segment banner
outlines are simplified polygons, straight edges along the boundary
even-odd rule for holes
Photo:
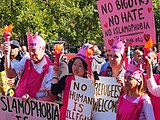
[[[105,120],[107,118],[109,120],[115,120],[116,118],[116,110],[117,106],[118,98],[120,95],[121,89],[121,85],[117,82],[115,78],[111,77],[103,77],[99,76],[100,80],[97,80],[95,86],[95,101],[96,101],[94,106],[93,107],[92,116],[92,120]]]
[[[99,0],[97,3],[99,16],[102,28],[103,35],[104,39],[105,45],[107,49],[111,49],[111,47],[116,36],[120,36],[122,38],[120,39],[125,39],[131,41],[132,41],[132,46],[140,45],[144,45],[146,41],[148,41],[150,37],[152,38],[154,45],[156,42],[156,36],[154,18],[152,3],[152,0]]]
[[[58,104],[49,102],[44,102],[36,100],[29,100],[25,102],[20,98],[5,96],[0,95],[0,119],[3,120],[60,120],[59,113],[59,108]]]
[[[66,116],[66,120],[89,120],[91,119],[91,115],[92,107],[94,103],[94,89],[95,89],[93,84],[92,82],[94,81],[90,80],[89,80],[85,78],[83,78],[76,76],[76,80],[73,80],[71,84],[71,86],[68,105]]]

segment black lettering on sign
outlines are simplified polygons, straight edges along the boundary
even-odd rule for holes
[[[28,117],[26,116],[23,117],[16,115],[17,120],[28,120]]]
[[[51,115],[52,110],[50,113],[51,107],[52,106],[48,103],[46,103],[46,109],[47,119],[50,119],[48,120],[52,119],[52,113]]]
[[[107,29],[109,30],[105,30],[105,37],[113,35],[112,34],[112,33],[111,29]]]
[[[23,105],[24,107],[24,102],[21,100],[17,99],[18,111],[17,113],[20,113],[21,110],[22,114],[25,114],[25,111]]]
[[[77,102],[74,101],[74,106],[73,111],[76,111]]]
[[[83,112],[84,105],[83,104],[79,104],[79,107],[78,112],[81,112],[79,113]]]
[[[28,101],[26,101],[24,105],[25,113],[26,115],[30,115],[30,111],[31,107],[30,106],[30,102]],[[28,109],[27,110],[27,108],[28,108]]]
[[[80,90],[80,87],[81,89],[82,91],[86,91],[87,90],[87,86],[88,85],[84,84],[81,86],[80,85],[80,83],[78,83],[74,82],[74,84],[73,89],[76,90],[74,89],[79,90]]]
[[[61,119],[59,117],[59,108],[58,106],[54,104],[35,101],[32,100],[23,102],[21,99],[18,99],[4,96],[0,96],[1,97],[0,100],[1,104],[0,102],[1,105],[2,103],[1,108],[2,111],[11,112],[15,112],[17,116],[15,116],[17,120],[18,119],[27,120],[29,115],[35,117],[40,117],[51,120],[57,120]],[[22,114],[27,116],[19,116],[19,114]]]
[[[60,117],[59,112],[58,106],[55,106],[55,109],[52,110],[54,110],[54,114],[53,115],[54,119],[52,120],[60,120],[59,115]]]
[[[110,100],[108,99],[98,98],[94,105],[93,106],[93,111],[98,112],[106,112],[110,111],[116,113],[117,105],[118,101]]]
[[[147,5],[149,2],[149,0],[116,0],[115,2],[117,10],[127,9],[130,8],[134,8],[138,5]]]
[[[110,27],[115,25],[119,25],[120,21],[118,15],[113,15],[115,16],[111,16],[108,18],[109,24]]]
[[[106,4],[105,4],[101,6],[102,14],[107,14],[113,12],[113,5],[110,3]]]
[[[0,101],[4,104],[4,108],[0,108],[4,111],[7,111],[7,105],[4,100],[5,100],[5,97],[2,96],[0,100],[2,100]]]
[[[95,88],[95,95],[98,96],[106,96],[114,98],[118,98],[120,94],[121,88],[121,86],[119,85],[110,85],[102,83],[96,83]]]
[[[91,118],[84,115],[80,113],[77,113],[73,111],[73,113],[71,110],[67,110],[66,117],[67,118],[71,119],[72,120],[91,120]]]
[[[37,103],[36,101],[32,101],[30,102],[31,106],[31,116],[33,116],[33,111],[36,109]]]

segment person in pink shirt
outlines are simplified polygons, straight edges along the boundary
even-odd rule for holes
[[[71,67],[72,71],[72,73],[68,75],[64,76],[59,80],[58,74],[59,72],[59,68],[56,66],[54,66],[54,76],[52,82],[52,86],[51,91],[53,95],[55,95],[63,92],[63,104],[60,108],[60,120],[66,120],[66,115],[68,103],[69,97],[70,88],[72,80],[75,80],[75,75],[81,77],[91,79],[89,80],[94,80],[94,77],[93,72],[88,70],[88,66],[87,62],[88,63],[86,59],[87,58],[86,53],[86,51],[89,46],[87,45],[83,45],[79,51],[73,59]]]
[[[29,31],[27,34],[28,47],[30,56],[31,57],[23,57],[19,63],[15,64],[12,65],[11,62],[10,57],[10,53],[11,49],[10,44],[7,43],[9,42],[5,42],[4,47],[5,62],[5,66],[6,74],[8,78],[14,78],[17,74],[20,78],[20,81],[19,79],[18,84],[14,93],[14,97],[20,97],[25,101],[29,99],[37,99],[39,100],[52,102],[55,100],[56,96],[51,94],[51,83],[54,71],[53,70],[53,64],[45,54],[45,48],[46,44],[43,38],[38,35],[38,33],[37,33],[33,36],[32,37]]]
[[[139,65],[137,65],[129,64],[125,73],[125,77],[124,75],[125,81],[125,94],[122,94],[119,98],[118,103],[118,107],[116,115],[116,120],[155,120],[154,114],[152,106],[151,101],[148,95],[143,93],[142,91],[143,85],[143,81],[142,76],[143,70],[141,69],[139,69]]]
[[[146,81],[148,89],[151,94],[150,95],[153,106],[153,108],[156,120],[160,120],[160,113],[159,115],[160,107],[160,75],[158,74],[153,74],[152,68],[153,69],[151,61],[149,58],[149,57],[146,56],[146,62],[147,60],[146,69],[147,67],[146,71],[147,75],[147,79]],[[160,67],[160,54],[158,54],[158,70]]]

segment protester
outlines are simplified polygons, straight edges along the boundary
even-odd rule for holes
[[[20,60],[24,57],[24,54],[21,50],[21,48],[19,42],[16,40],[11,40],[10,42],[11,50],[10,54],[11,66],[14,66],[14,64],[19,64]],[[7,94],[9,96],[13,96],[15,88],[20,78],[19,77],[19,76],[14,77],[16,78],[9,79],[7,80],[7,84],[10,86],[9,89],[5,92],[8,92],[4,94]],[[10,88],[11,87],[12,87],[12,91]]]
[[[125,73],[125,94],[124,94],[119,97],[118,103],[118,107],[116,115],[116,120],[155,120],[152,106],[150,99],[148,95],[143,93],[142,91],[143,85],[143,80],[142,76],[143,70],[138,67],[141,67],[136,65],[130,64],[129,64],[127,69]]]
[[[105,58],[100,56],[101,52],[96,44],[95,46],[94,44],[94,57],[92,63],[92,72],[93,70],[95,74],[99,74],[100,72],[100,70],[102,66],[106,61],[105,62]],[[93,46],[92,44],[91,47]]]
[[[114,42],[112,48],[110,52],[109,60],[110,66],[106,67],[108,68],[100,74],[101,76],[114,77],[116,78],[118,82],[122,84],[123,87],[124,76],[125,70],[123,65],[124,59],[124,58],[125,42],[121,41],[120,38],[121,37],[117,37]]]
[[[152,63],[148,56],[146,58],[147,63],[146,65],[146,69],[147,75],[146,73],[147,78],[146,83],[147,81],[147,86],[150,93],[151,100],[153,105],[154,115],[155,113],[155,118],[156,120],[160,120],[160,113],[159,115],[160,107],[160,74],[153,74],[153,69],[152,71],[153,67],[152,69]],[[160,56],[159,56],[160,54],[158,54],[158,67],[160,67]]]
[[[16,40],[12,40],[10,41],[11,49],[10,57],[11,61],[11,64],[14,64],[18,62],[19,64],[19,62],[24,56],[24,54],[21,50],[21,48],[19,42]]]
[[[160,86],[158,85],[157,84],[154,77],[152,67],[152,63],[148,56],[145,57],[147,64],[146,65],[147,81],[146,80],[148,88],[151,93],[152,94],[156,96],[160,97]],[[160,62],[160,60],[158,60],[158,65]],[[158,76],[159,76],[159,74],[155,75]]]
[[[68,100],[69,96],[70,87],[72,80],[75,80],[75,75],[81,77],[87,78],[93,80],[94,80],[94,77],[92,72],[87,70],[87,65],[88,67],[86,59],[86,49],[89,47],[85,45],[83,45],[80,50],[77,54],[75,58],[73,60],[72,67],[71,65],[72,70],[72,74],[63,77],[59,80],[58,76],[58,72],[59,68],[56,66],[54,66],[54,75],[52,83],[52,88],[51,90],[53,95],[55,95],[61,93],[63,90],[63,104],[60,109],[60,120],[66,120],[66,113],[68,104]]]
[[[100,70],[100,74],[102,71],[105,71],[109,65],[109,62],[110,50],[106,50],[106,54],[105,55],[106,57],[105,62],[102,66]]]
[[[24,56],[25,54],[28,58],[29,57],[29,53],[26,46],[24,45],[22,45],[21,48],[22,52],[23,50]]]
[[[130,61],[134,64],[137,64],[142,62],[143,60],[143,52],[139,49],[141,48],[135,48],[132,60]]]
[[[53,75],[53,67],[52,63],[45,54],[45,42],[42,37],[39,36],[37,32],[33,37],[32,37],[28,31],[27,36],[28,46],[30,57],[30,59],[26,57],[21,60],[20,63],[11,65],[10,53],[11,49],[9,44],[6,41],[4,45],[5,59],[5,66],[6,74],[8,78],[13,78],[17,75],[20,76],[20,79],[16,88],[14,95],[16,97],[22,97],[23,100],[27,100],[30,98],[36,99],[44,101],[49,101],[51,102],[55,100],[55,95],[52,95],[50,91],[51,87],[51,82]]]
[[[150,51],[152,52],[148,53],[148,57],[151,61],[152,66],[153,70],[153,74],[158,74],[159,73],[157,59],[157,55],[155,51]]]

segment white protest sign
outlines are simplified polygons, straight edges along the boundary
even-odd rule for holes
[[[5,96],[0,95],[0,120],[60,120],[59,111],[59,105],[55,103],[48,102],[44,102],[35,100],[29,100],[25,102],[20,98]]]
[[[116,110],[117,106],[118,98],[120,95],[121,87],[119,83],[117,82],[115,78],[111,77],[98,77],[101,79],[96,81],[95,90],[95,100],[96,102],[94,106],[93,107],[92,116],[92,120],[103,120],[107,118],[109,120],[115,120],[116,118]]]
[[[92,80],[89,80],[85,78],[83,78],[76,76],[76,80],[73,80],[71,84],[70,92],[69,97],[68,107],[66,115],[66,120],[90,120],[91,118],[91,114],[92,108],[94,101],[94,91],[95,89],[93,85],[92,84]]]

